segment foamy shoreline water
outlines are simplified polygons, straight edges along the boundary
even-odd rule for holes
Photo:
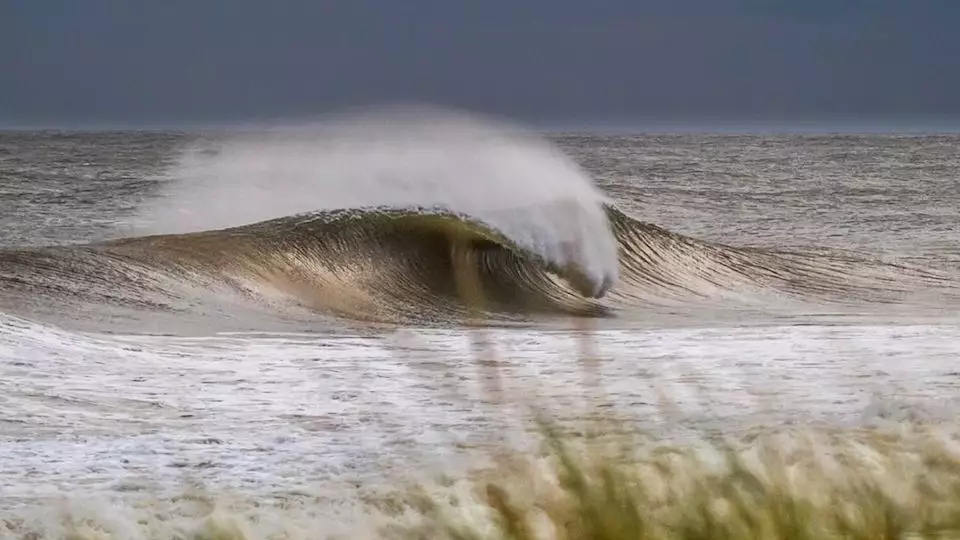
[[[3,411],[1,488],[6,496],[25,496],[49,486],[79,486],[109,492],[137,482],[176,485],[185,472],[213,488],[289,489],[292,477],[306,484],[381,475],[392,467],[407,468],[414,458],[427,465],[447,448],[499,440],[504,428],[520,429],[523,400],[542,401],[560,418],[574,418],[590,409],[592,397],[584,395],[584,366],[576,354],[582,335],[524,330],[487,330],[488,339],[499,360],[509,404],[490,404],[483,382],[486,373],[475,362],[468,333],[456,331],[404,331],[387,338],[239,337],[185,338],[81,335],[35,326],[5,339],[0,351]],[[893,420],[947,420],[956,409],[960,379],[954,361],[960,351],[960,328],[945,326],[794,327],[625,331],[598,331],[591,334],[605,397],[636,419],[641,428],[680,422],[690,427],[731,429],[764,423],[809,422],[853,426]],[[660,394],[676,399],[680,418],[663,418]]]

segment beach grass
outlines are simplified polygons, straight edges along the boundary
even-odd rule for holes
[[[747,433],[704,432],[683,442],[658,441],[622,427],[612,413],[592,416],[585,430],[570,430],[544,416],[535,414],[535,432],[543,446],[540,453],[514,454],[503,448],[494,451],[493,465],[450,482],[458,489],[412,489],[405,497],[405,509],[414,509],[421,519],[382,529],[385,537],[407,540],[447,539],[452,540],[635,540],[782,539],[786,540],[960,538],[960,440],[950,424],[897,423],[886,428],[766,427]],[[509,399],[499,382],[491,341],[480,338],[476,353],[484,368],[490,370],[488,391],[497,401]],[[602,402],[602,388],[590,355],[589,332],[580,332],[585,342],[579,351],[585,389]],[[462,298],[471,309],[469,317],[482,317],[482,291],[468,267],[460,277]],[[617,431],[618,437],[602,436]]]
[[[933,427],[911,426],[896,434],[868,430],[825,432],[798,430],[758,436],[749,441],[703,440],[693,444],[668,446],[644,442],[632,449],[617,445],[615,452],[605,445],[567,439],[546,422],[540,426],[547,455],[536,458],[518,458],[462,481],[468,485],[460,498],[423,491],[411,495],[411,504],[423,513],[420,523],[392,531],[391,538],[471,540],[492,539],[530,540],[537,539],[585,540],[658,539],[867,539],[960,538],[960,443]]]

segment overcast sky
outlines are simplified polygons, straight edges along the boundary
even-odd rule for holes
[[[443,104],[523,119],[564,124],[663,122],[850,120],[950,122],[960,119],[960,0],[236,0],[0,0],[0,125],[66,125],[89,124],[161,125],[237,121],[319,114],[353,106],[404,101]]]

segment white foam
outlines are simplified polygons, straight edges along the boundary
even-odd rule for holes
[[[503,232],[516,243],[561,266],[573,265],[585,273],[598,290],[613,284],[618,276],[617,246],[602,206],[606,199],[583,170],[548,141],[508,124],[441,109],[392,107],[295,126],[274,127],[257,132],[237,133],[215,144],[215,149],[194,148],[182,156],[158,200],[143,210],[148,232],[184,232],[235,226],[309,211],[370,206],[436,206],[477,217]]]
[[[960,334],[956,326],[798,326],[735,328],[637,329],[594,332],[592,344],[603,394],[593,394],[585,387],[584,360],[572,352],[584,345],[576,332],[502,329],[488,332],[509,399],[505,405],[491,404],[485,392],[488,371],[476,360],[467,331],[407,329],[390,337],[375,335],[335,338],[306,334],[233,334],[190,338],[76,333],[0,313],[0,515],[29,523],[6,537],[22,538],[27,530],[42,530],[41,538],[58,538],[82,521],[104,534],[84,537],[147,538],[192,537],[210,511],[188,506],[182,492],[194,484],[207,489],[226,519],[251,530],[245,538],[312,537],[296,533],[370,522],[360,501],[370,491],[426,469],[473,462],[470,448],[492,439],[520,445],[527,398],[561,420],[573,421],[604,397],[648,431],[669,423],[695,427],[720,426],[731,432],[744,425],[822,418],[836,424],[894,424],[903,419],[952,419],[958,409],[955,370]],[[665,411],[656,401],[660,394],[671,398],[676,408]]]

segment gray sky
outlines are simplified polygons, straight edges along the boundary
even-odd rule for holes
[[[0,125],[62,125],[95,124],[160,125],[238,121],[318,114],[347,107],[402,101],[442,104],[555,124],[627,124],[655,120],[660,122],[905,120],[941,123],[960,119],[960,0],[288,0],[0,0]]]

